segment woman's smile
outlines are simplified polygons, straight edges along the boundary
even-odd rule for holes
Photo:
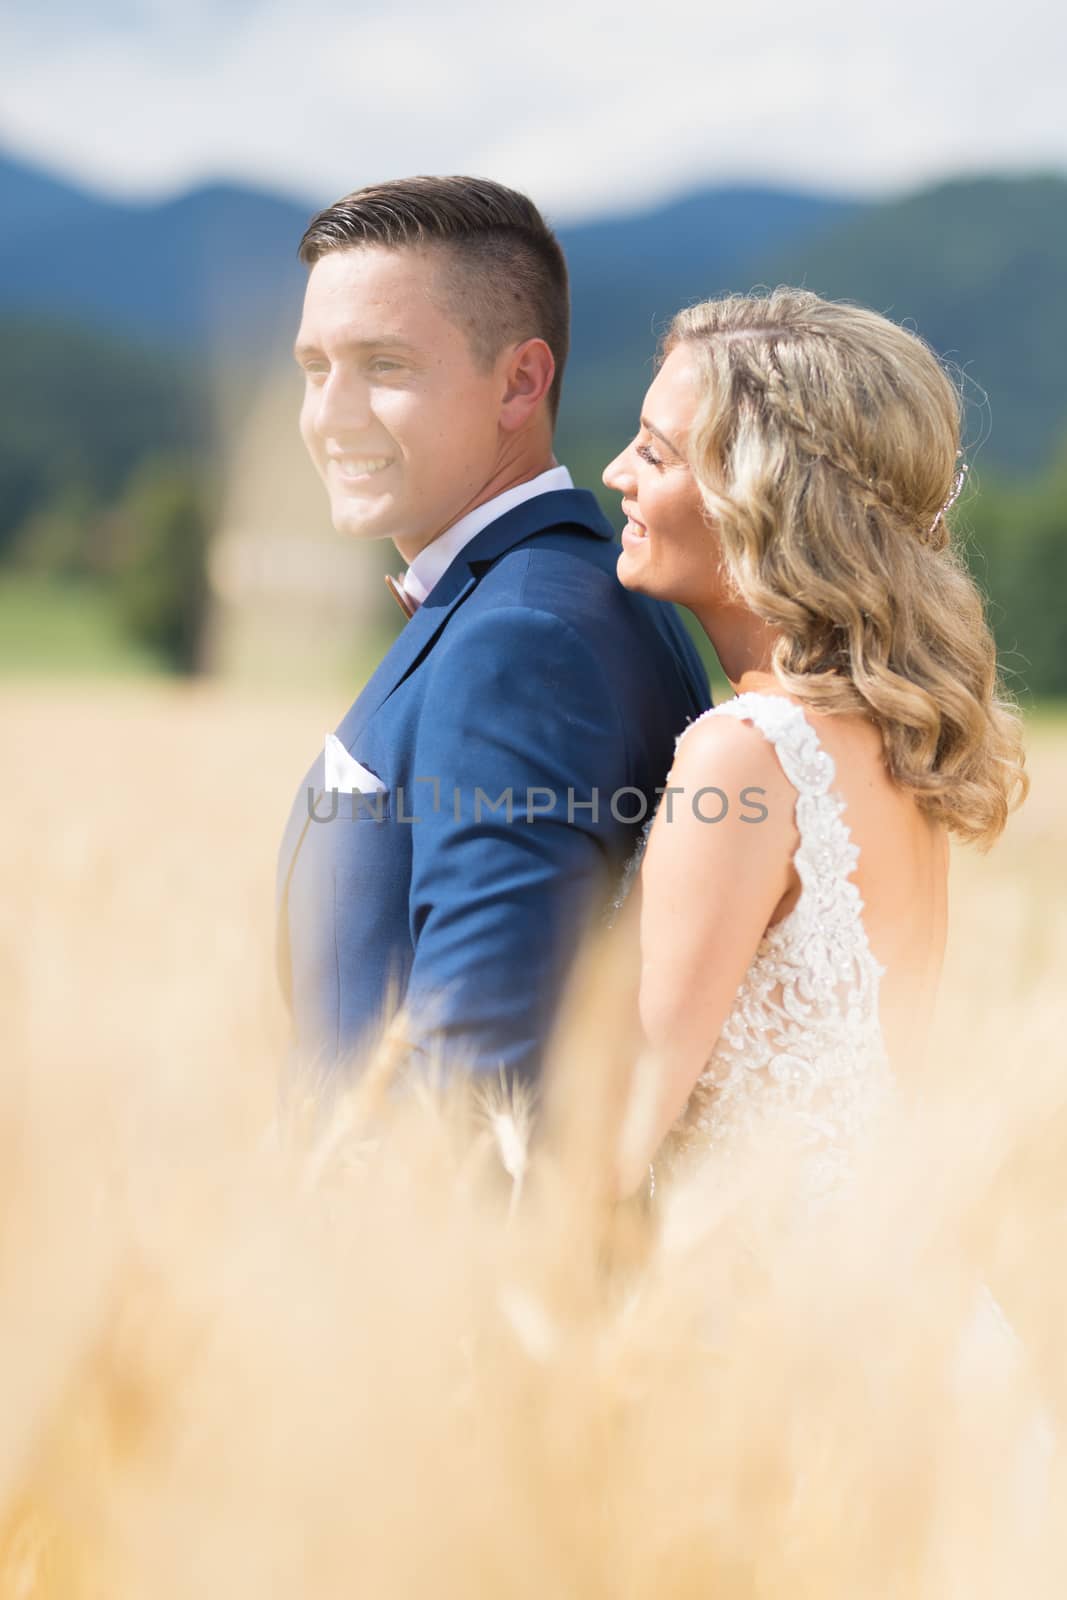
[[[622,509],[628,519],[622,533],[622,543],[627,546],[642,543],[647,539],[647,529],[637,518],[624,500]]]

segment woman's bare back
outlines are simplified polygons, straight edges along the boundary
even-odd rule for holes
[[[886,970],[881,982],[879,1011],[887,1046],[896,1071],[904,1073],[920,1051],[929,1025],[944,956],[947,925],[948,836],[945,827],[921,811],[913,795],[892,780],[885,764],[881,735],[872,721],[861,714],[825,714],[804,705],[804,712],[836,767],[835,789],[845,803],[844,819],[859,853],[853,877],[864,903],[863,922],[872,952]],[[800,885],[794,867],[792,884],[772,915],[771,926],[786,917],[799,896]],[[761,687],[768,694],[782,690]]]

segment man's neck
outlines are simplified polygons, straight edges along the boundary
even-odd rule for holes
[[[429,537],[414,541],[402,536],[392,539],[397,551],[409,565],[418,554],[479,506],[559,465],[550,444],[542,455],[526,457],[522,463],[510,462],[501,465],[487,482],[452,518]]]

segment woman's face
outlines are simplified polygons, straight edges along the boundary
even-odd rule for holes
[[[625,587],[698,609],[710,605],[721,591],[718,541],[706,518],[698,486],[684,454],[700,396],[700,376],[690,347],[681,342],[669,353],[645,397],[640,430],[626,449],[603,471],[603,482],[623,494],[622,507],[627,517],[616,574]]]

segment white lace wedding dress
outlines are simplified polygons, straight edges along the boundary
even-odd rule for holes
[[[713,1159],[773,1126],[799,1145],[802,1194],[797,1196],[798,1221],[814,1223],[845,1183],[858,1147],[896,1092],[879,1016],[879,987],[886,969],[873,956],[862,918],[864,904],[852,875],[860,854],[843,816],[845,803],[834,789],[835,765],[799,704],[780,695],[748,692],[717,705],[687,726],[675,746],[705,717],[735,717],[753,723],[774,747],[784,773],[796,791],[795,815],[799,838],[794,858],[802,888],[792,911],[766,930],[740,985],[718,1039],[675,1130],[675,1149]],[[970,1362],[990,1359],[993,1370],[1011,1371],[1024,1354],[1021,1342],[987,1284],[981,1285],[957,1355],[961,1382]],[[1038,1515],[1047,1491],[1047,1472],[1056,1434],[1049,1415],[1042,1409],[1035,1413],[1012,1473],[1012,1488],[1026,1514]]]
[[[683,1117],[688,1140],[718,1148],[754,1134],[771,1119],[802,1145],[805,1188],[813,1207],[833,1193],[848,1170],[851,1150],[892,1093],[893,1082],[878,1013],[879,985],[885,970],[871,952],[862,917],[863,901],[851,876],[859,856],[843,817],[844,802],[834,790],[835,766],[798,703],[779,695],[749,692],[716,706],[687,726],[675,746],[706,717],[732,717],[752,722],[773,745],[782,769],[797,793],[795,813],[799,841],[794,858],[801,888],[793,909],[765,931]]]

